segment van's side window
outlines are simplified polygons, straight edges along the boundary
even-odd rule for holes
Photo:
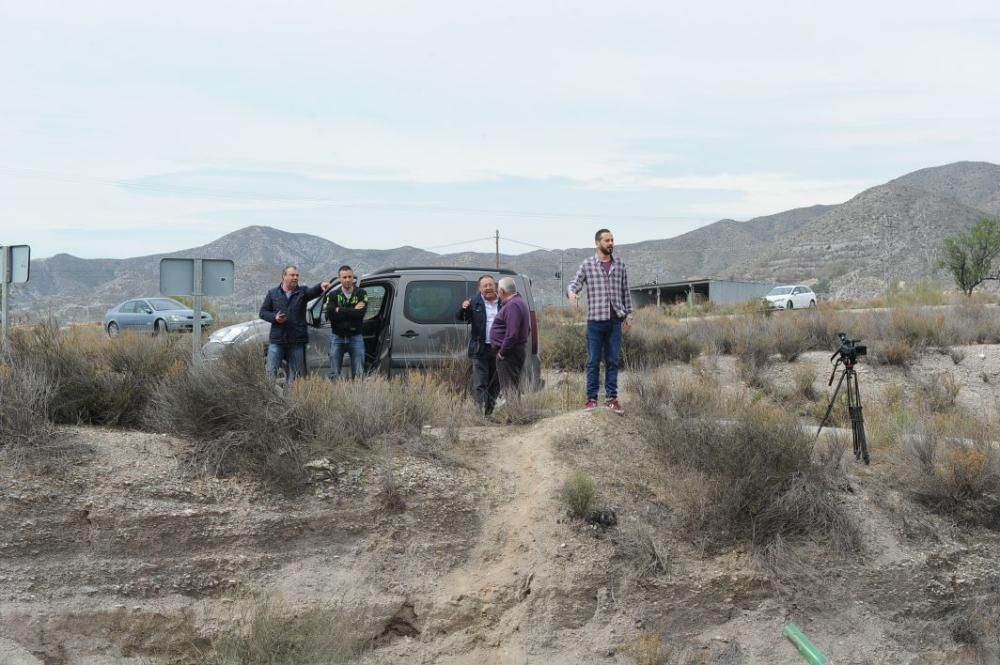
[[[404,316],[409,320],[415,323],[426,324],[456,324],[455,314],[458,308],[466,297],[466,281],[427,280],[410,282],[407,286],[404,297]]]
[[[368,306],[365,315],[364,320],[369,320],[378,317],[381,313],[386,297],[386,289],[385,285],[378,284],[363,287],[368,297]]]

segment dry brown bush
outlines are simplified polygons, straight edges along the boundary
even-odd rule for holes
[[[572,371],[584,371],[587,360],[586,337],[586,327],[581,323],[574,322],[570,323],[554,323],[550,325],[539,325],[539,333],[540,355],[543,366],[552,369]]]
[[[31,364],[17,357],[0,352],[0,451],[4,456],[5,464],[18,464],[33,455],[38,449],[46,447],[51,441],[54,429],[50,416],[51,406],[56,389],[47,376]]]
[[[797,394],[808,401],[812,402],[817,400],[819,396],[815,388],[815,384],[817,371],[814,365],[797,365],[794,370],[793,375],[793,380]]]
[[[228,349],[217,362],[192,367],[187,371],[169,377],[157,387],[149,414],[150,423],[159,431],[177,433],[194,442],[185,466],[195,474],[226,475],[245,473],[267,480],[288,483],[302,478],[302,433],[308,424],[295,404],[278,389],[267,375],[258,349],[249,347]]]
[[[174,373],[182,372],[189,363],[189,353],[181,343],[182,337],[168,335],[156,337],[137,335],[121,335],[112,339],[87,329],[60,330],[53,322],[18,331],[11,339],[10,352],[43,376],[54,392],[51,402],[50,416],[57,423],[82,423],[139,427],[145,427],[144,412],[157,385],[162,379]]]
[[[190,655],[206,665],[274,665],[278,663],[301,665],[322,665],[350,662],[371,646],[372,635],[365,635],[361,627],[361,613],[334,606],[316,606],[292,610],[278,597],[254,593],[239,600],[229,628],[212,638],[207,649]]]
[[[929,376],[921,376],[916,378],[918,399],[925,412],[933,414],[950,412],[955,410],[959,393],[961,389],[961,385],[951,371],[942,371]]]
[[[301,437],[309,443],[313,453],[334,456],[349,446],[371,447],[387,437],[407,437],[419,434],[423,425],[440,425],[453,418],[471,417],[470,404],[452,394],[451,387],[441,383],[435,375],[414,373],[405,381],[371,377],[361,381],[345,381],[331,382],[322,377],[312,376],[295,381],[291,386],[290,399],[302,421]]]
[[[966,415],[961,417],[940,417],[922,424],[923,430],[906,435],[902,449],[902,477],[912,494],[921,502],[964,523],[980,524],[994,528],[1000,527],[1000,451],[993,440],[996,428],[990,423]]]
[[[674,504],[683,523],[704,538],[708,547],[745,541],[761,551],[777,539],[789,540],[797,538],[824,539],[841,552],[854,552],[860,548],[860,531],[836,498],[837,467],[812,462],[812,443],[795,418],[778,409],[759,405],[739,408],[734,422],[684,419],[648,416],[647,439],[663,456],[678,478],[672,490]]]

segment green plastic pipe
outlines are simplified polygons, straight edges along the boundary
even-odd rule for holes
[[[783,635],[789,639],[797,648],[801,656],[811,665],[827,665],[828,661],[826,657],[806,636],[794,623],[788,623],[783,630]]]

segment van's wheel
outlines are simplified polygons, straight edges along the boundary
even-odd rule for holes
[[[815,300],[811,300],[809,306],[811,308],[815,308],[816,306],[816,302]]]
[[[786,304],[786,309],[790,310],[793,309],[793,303],[790,299]]]
[[[165,323],[162,319],[158,319],[154,321],[153,334],[154,336],[159,335],[165,331]]]
[[[119,332],[119,327],[117,323],[113,321],[108,324],[107,329],[107,333],[110,337],[114,337],[118,336]]]

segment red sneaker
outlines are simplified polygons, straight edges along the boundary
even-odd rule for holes
[[[605,404],[607,408],[617,415],[624,415],[624,409],[617,398],[612,399],[608,399]]]
[[[588,412],[594,411],[598,405],[596,399],[588,399],[583,409]]]

